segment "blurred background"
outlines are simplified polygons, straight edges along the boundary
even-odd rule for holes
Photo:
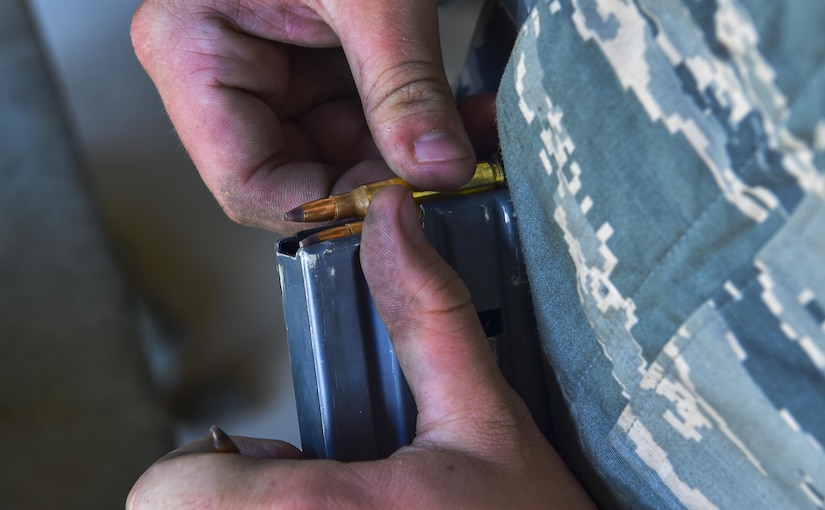
[[[176,137],[153,86],[133,56],[128,27],[139,0],[1,0],[0,5],[0,365],[0,456],[0,500],[5,508],[120,508],[130,485],[153,460],[171,448],[205,434],[209,426],[216,423],[230,434],[277,438],[300,445],[274,253],[275,235],[237,225],[226,218],[200,179]],[[443,43],[448,74],[455,77],[461,65],[482,0],[454,0],[441,7]]]

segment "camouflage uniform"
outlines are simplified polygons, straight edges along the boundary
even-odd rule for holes
[[[825,2],[817,0],[540,0],[506,2],[487,11],[508,13],[520,29],[500,84],[498,106],[502,150],[525,252],[544,349],[560,397],[552,440],[600,505],[640,508],[825,508],[825,76]],[[502,45],[490,41],[507,38],[501,15],[493,14],[463,83],[463,92],[488,88]]]

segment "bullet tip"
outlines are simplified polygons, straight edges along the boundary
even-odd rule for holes
[[[231,438],[221,429],[217,425],[212,425],[209,430],[212,437],[214,451],[220,453],[239,453],[237,446]]]
[[[320,243],[324,240],[320,235],[316,233],[308,236],[299,242],[299,247],[303,248],[309,246]]]
[[[305,216],[302,205],[284,213],[284,220],[292,222],[302,222],[305,220]]]

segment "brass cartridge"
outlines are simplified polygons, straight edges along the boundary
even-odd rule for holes
[[[399,185],[410,189],[416,202],[420,203],[437,198],[457,196],[485,191],[505,186],[504,174],[500,161],[485,161],[477,164],[474,176],[464,185],[455,191],[435,191],[415,189],[409,184],[399,178],[395,178],[359,186],[347,193],[335,195],[304,204],[285,213],[284,217],[286,221],[308,222],[318,222],[352,218],[364,218],[370,203],[378,192],[388,186]]]
[[[303,239],[298,243],[301,248],[309,246],[325,241],[362,233],[363,221],[356,221],[336,226],[312,234]]]

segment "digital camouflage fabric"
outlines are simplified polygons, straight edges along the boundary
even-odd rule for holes
[[[520,29],[499,88],[498,111],[503,157],[524,247],[545,354],[560,389],[570,432],[552,438],[594,497],[603,506],[718,508],[823,508],[825,501],[825,182],[825,3],[819,1],[691,0],[666,2],[647,0],[554,0],[503,4]],[[479,67],[470,65],[462,87],[470,91]],[[475,45],[482,52],[486,36],[481,32]]]

